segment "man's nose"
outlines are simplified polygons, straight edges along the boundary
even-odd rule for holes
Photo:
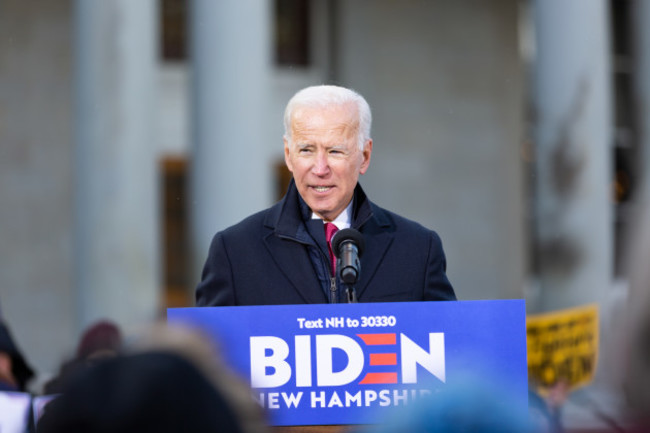
[[[314,163],[313,170],[312,170],[315,175],[321,176],[326,175],[329,171],[329,163],[327,154],[324,152],[317,154],[316,159]]]

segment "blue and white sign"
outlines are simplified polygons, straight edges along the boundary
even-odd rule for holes
[[[493,301],[468,301],[401,303],[326,304],[304,305],[192,308],[168,309],[168,322],[194,325],[213,337],[224,351],[225,360],[253,387],[255,397],[268,412],[274,425],[372,424],[378,409],[407,405],[422,396],[466,378],[468,374],[498,383],[500,388],[521,401],[522,407],[512,410],[527,410],[527,388],[525,308],[524,300],[497,300]]]

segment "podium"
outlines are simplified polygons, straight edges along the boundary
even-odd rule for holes
[[[515,397],[513,411],[527,411],[528,386],[527,381],[525,307],[523,300],[333,304],[227,307],[177,308],[168,310],[168,322],[193,326],[214,339],[230,367],[251,385],[254,396],[268,413],[274,431],[299,433],[346,432],[349,425],[373,424],[385,410],[410,404],[425,396],[466,379],[468,375],[497,384],[503,392]]]

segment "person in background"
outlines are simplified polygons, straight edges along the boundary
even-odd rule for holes
[[[0,391],[9,391],[26,392],[28,383],[34,376],[34,372],[27,362],[16,344],[6,323],[5,324],[0,316]]]
[[[136,339],[118,355],[91,366],[72,378],[63,393],[48,404],[36,427],[38,433],[96,432],[145,433],[185,432],[192,433],[230,432],[235,433],[265,433],[267,424],[261,408],[253,399],[250,389],[235,377],[219,360],[218,354],[206,338],[194,331],[160,325]]]
[[[58,375],[46,383],[43,389],[43,393],[47,395],[57,394],[63,392],[69,382],[70,378],[94,364],[103,360],[115,357],[119,354],[122,348],[122,334],[118,326],[114,323],[108,320],[101,320],[91,325],[85,330],[80,339],[77,348],[75,356],[71,359],[63,363],[59,371]]]
[[[401,406],[390,413],[384,421],[375,426],[359,429],[358,433],[529,433],[541,433],[546,431],[539,429],[539,425],[530,421],[526,406],[515,400],[499,386],[469,376],[446,386],[441,389],[406,406]]]
[[[540,433],[563,433],[565,431],[562,420],[562,407],[568,396],[568,388],[565,382],[557,382],[555,387],[551,390],[550,394],[544,397],[529,387],[528,399],[529,403],[529,411],[532,423],[537,426]]]

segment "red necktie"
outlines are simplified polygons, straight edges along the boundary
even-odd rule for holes
[[[337,226],[332,223],[325,223],[325,234],[329,252],[332,275],[335,275],[336,267],[336,259],[332,249],[331,239],[338,230]]]

